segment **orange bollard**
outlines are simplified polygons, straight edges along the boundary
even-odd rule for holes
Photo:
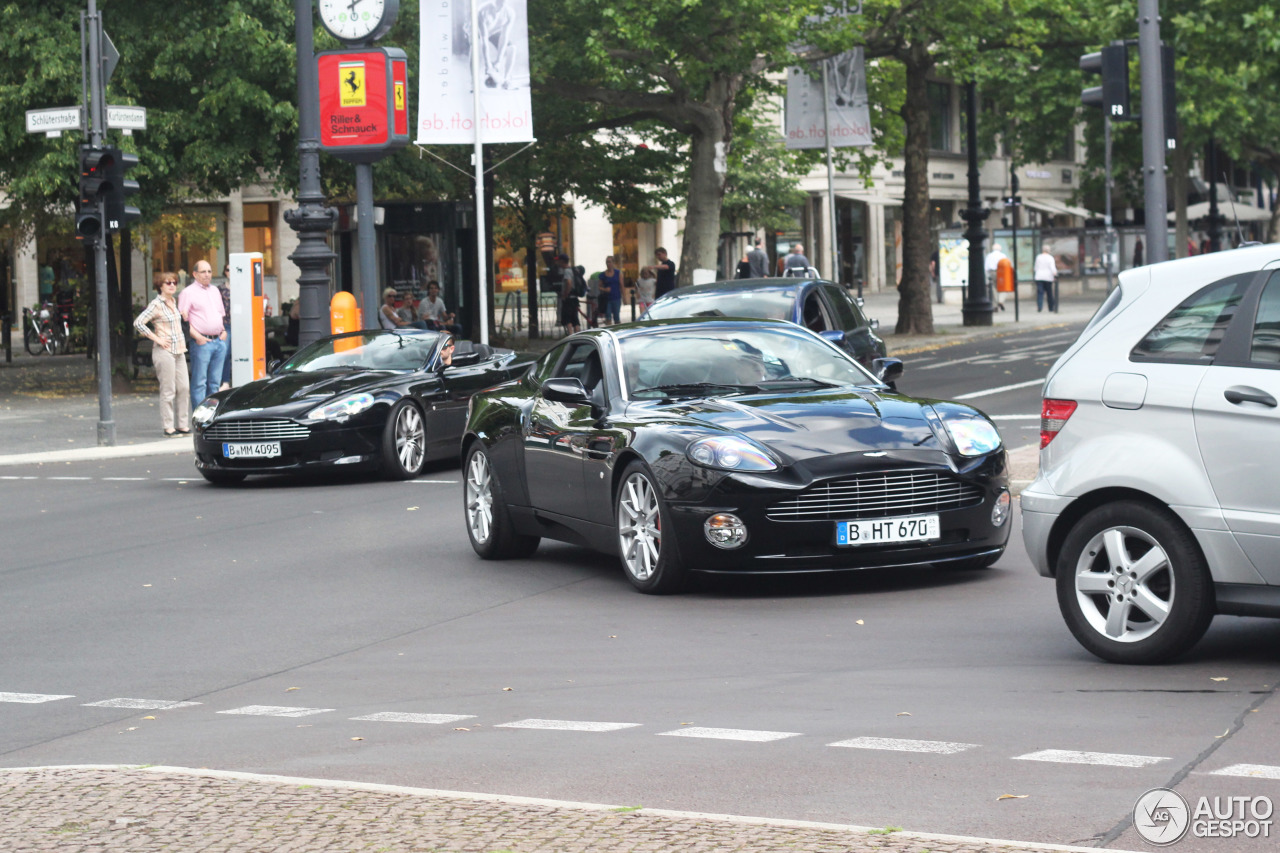
[[[997,263],[996,274],[996,291],[1003,293],[1011,293],[1015,291],[1015,287],[1014,272],[1012,264],[1008,258],[1003,258]]]
[[[349,332],[355,332],[361,329],[359,313],[354,295],[345,291],[339,291],[331,298],[330,309],[331,334],[337,335]],[[334,344],[335,352],[351,350],[360,346],[362,339],[354,336]]]

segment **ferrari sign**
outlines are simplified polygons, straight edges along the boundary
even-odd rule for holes
[[[390,151],[408,144],[407,112],[403,106],[407,99],[405,70],[407,61],[403,51],[397,48],[367,48],[358,50],[342,50],[322,52],[316,56],[318,76],[321,126],[320,142],[323,149],[340,158],[355,163],[373,163]]]

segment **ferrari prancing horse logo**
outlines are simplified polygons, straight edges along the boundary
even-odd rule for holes
[[[340,104],[343,107],[366,107],[365,65],[363,61],[339,62],[338,68],[339,78]]]

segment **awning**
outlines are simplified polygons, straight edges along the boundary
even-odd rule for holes
[[[895,198],[870,191],[864,192],[836,191],[835,195],[840,198],[856,201],[869,204],[874,204],[886,206],[900,206],[904,203],[901,198]]]
[[[1054,199],[1034,198],[1024,198],[1022,202],[1024,206],[1055,215],[1070,215],[1087,219],[1092,218],[1102,218],[1102,215],[1080,207],[1072,206]]]
[[[1219,201],[1218,206],[1218,212],[1225,222],[1230,223],[1238,220],[1242,222],[1269,221],[1271,217],[1271,213],[1265,209],[1243,204]],[[1209,217],[1209,201],[1188,205],[1186,212],[1188,220],[1192,221]],[[1176,221],[1176,211],[1170,211],[1167,215],[1167,221],[1172,222]]]

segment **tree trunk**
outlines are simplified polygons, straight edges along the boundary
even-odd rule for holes
[[[930,334],[934,333],[929,268],[932,242],[929,224],[928,156],[930,140],[929,102],[926,75],[932,62],[927,49],[914,49],[904,61],[906,68],[906,96],[901,111],[905,125],[903,227],[903,269],[899,292],[898,320],[895,329],[896,334]]]
[[[693,269],[716,269],[722,205],[726,179],[724,160],[727,144],[723,122],[711,119],[699,124],[691,137],[690,164],[689,175],[690,179],[680,265],[678,269],[677,286],[685,286],[693,283]]]

